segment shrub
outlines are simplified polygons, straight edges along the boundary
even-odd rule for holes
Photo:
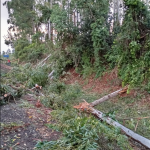
[[[111,61],[111,65],[114,66],[118,66],[119,70],[119,74],[121,78],[123,81],[123,85],[128,84],[132,87],[136,85],[140,85],[144,81],[148,81],[147,84],[149,81],[150,72],[149,70],[150,64],[148,60],[150,57],[150,53],[149,51],[150,47],[150,43],[149,38],[150,40],[150,35],[148,30],[150,29],[150,13],[148,10],[146,5],[142,1],[138,0],[134,1],[135,0],[124,0],[125,5],[126,9],[125,17],[121,28],[121,32],[118,35],[114,42],[112,49],[108,54],[109,59],[107,60]]]

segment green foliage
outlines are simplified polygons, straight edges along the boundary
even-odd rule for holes
[[[81,94],[81,90],[79,86],[75,84],[76,85],[66,85],[62,82],[58,81],[54,81],[50,82],[50,85],[45,87],[45,93],[47,96],[42,98],[41,101],[45,106],[50,107],[54,109],[58,109],[62,108],[64,109],[68,108],[69,105],[74,103],[77,102],[77,96],[78,98]],[[73,102],[74,101],[76,102]]]
[[[35,62],[38,60],[36,59],[41,59],[43,55],[43,53],[47,52],[48,49],[44,43],[37,43],[37,39],[39,42],[39,37],[41,34],[42,33],[38,33],[32,36],[33,40],[34,41],[30,44],[28,40],[24,38],[22,38],[18,39],[15,43],[15,54],[16,58],[18,58],[21,60],[19,61],[24,61],[24,62],[26,61]]]
[[[64,33],[64,34],[67,33],[68,33],[68,25],[66,20],[67,18],[67,10],[63,9],[62,9],[57,5],[55,6],[54,6],[51,16],[51,20],[54,24],[57,31],[60,35]]]
[[[59,77],[61,75],[63,75],[61,74],[69,69],[69,68],[73,66],[72,57],[70,57],[70,54],[68,54],[64,51],[61,50],[60,47],[54,52],[52,52],[52,57],[51,55],[50,61],[53,62],[52,67],[54,71],[55,69],[54,75],[55,77]]]
[[[104,62],[103,57],[106,52],[107,51],[109,47],[108,46],[107,38],[109,37],[109,26],[107,26],[106,21],[107,23],[108,16],[109,6],[108,8],[109,4],[109,1],[100,1],[102,2],[98,2],[98,4],[94,3],[96,4],[94,5],[99,5],[103,7],[101,11],[101,9],[97,9],[92,13],[96,14],[95,17],[95,22],[91,24],[92,31],[91,36],[92,34],[92,38],[94,50],[95,64],[96,68],[102,67],[102,62]]]
[[[56,122],[53,124],[47,124],[46,126],[54,130],[63,132],[63,136],[60,140],[54,141],[45,141],[37,143],[36,148],[45,150],[52,149],[59,150],[61,147],[61,149],[72,150],[72,149],[77,150],[90,150],[96,149],[94,150],[100,149],[104,150],[117,148],[118,150],[121,149],[132,149],[129,145],[127,137],[123,135],[121,135],[120,130],[107,125],[103,122],[101,122],[95,118],[78,112],[72,106],[76,104],[81,101],[81,97],[85,97],[85,96],[78,85],[66,85],[63,83],[59,81],[50,81],[52,82],[48,86],[44,88],[44,94],[47,96],[43,97],[42,97],[41,101],[44,105],[52,108],[55,109],[51,114],[53,116],[52,121]],[[110,114],[108,114],[109,116],[114,117],[114,112]],[[90,99],[91,101],[91,96]]]
[[[18,1],[14,0],[10,1],[6,1],[3,5],[7,5],[6,6],[8,9],[9,18],[7,22],[9,23],[7,24],[13,24],[11,25],[16,26],[21,30],[27,34],[30,33],[32,33],[33,21],[35,18],[35,14],[37,14],[33,11],[34,1],[35,0],[25,0],[27,1],[22,0]]]
[[[40,67],[33,69],[31,64],[29,63],[26,64],[20,67],[14,67],[12,71],[10,72],[12,73],[8,73],[7,77],[9,78],[13,78],[13,81],[10,82],[18,83],[16,82],[20,83],[18,82],[25,84],[25,86],[32,87],[36,85],[34,84],[37,84],[41,86],[45,86],[47,82],[48,78],[48,73],[50,70],[46,66]]]
[[[46,72],[47,72],[47,68],[45,67],[41,67],[43,68],[39,68],[36,70],[37,69],[33,70],[30,74],[30,77],[28,83],[29,86],[32,87],[36,84],[40,85],[41,86],[45,86],[47,82],[48,78],[48,76]]]
[[[78,1],[80,0],[74,1],[74,0],[69,3],[67,2],[69,1],[63,1],[63,4],[65,4],[69,6],[67,8],[63,7],[59,7],[58,5],[54,5],[53,8],[50,19],[53,23],[56,30],[57,30],[58,34],[57,39],[62,41],[62,45],[61,50],[65,51],[64,52],[64,56],[70,57],[73,65],[74,63],[75,67],[78,67],[78,70],[82,70],[82,75],[86,76],[90,74],[94,71],[97,72],[97,76],[101,74],[104,70],[105,68],[103,65],[105,62],[104,56],[110,47],[112,43],[112,39],[113,35],[110,35],[109,32],[110,26],[110,22],[107,21],[110,16],[108,15],[109,9],[109,1],[96,1],[90,0],[86,2],[83,0]],[[77,26],[74,22],[73,17],[72,19],[73,11],[75,9],[79,12],[82,17],[80,22],[77,22]],[[68,16],[69,13],[69,18]]]
[[[15,47],[15,57],[17,58],[21,57],[25,58],[26,56],[27,55],[23,53],[26,53],[21,51],[27,46],[29,46],[29,41],[28,40],[24,38],[21,38],[17,40],[14,45]],[[24,55],[25,55],[25,56],[24,57]]]
[[[130,86],[132,87],[136,85],[140,85],[144,81],[148,81],[150,73],[149,70],[150,65],[148,59],[150,55],[149,54],[150,47],[149,46],[149,42],[150,36],[149,31],[150,27],[149,25],[150,17],[150,13],[147,9],[147,7],[142,1],[138,0],[134,1],[135,0],[124,0],[125,5],[126,9],[127,7],[125,16],[122,27],[121,28],[121,32],[117,37],[114,42],[112,49],[113,50],[108,53],[109,57],[109,61],[111,61],[111,64],[115,66],[117,65],[119,69],[119,76],[120,74],[122,81],[123,79],[123,85],[128,84],[132,85]]]
[[[43,35],[41,32],[38,32],[33,35],[32,36],[32,42],[39,42],[39,38]]]
[[[1,99],[0,102],[0,106],[7,103],[8,101],[14,98],[19,97],[20,97],[21,93],[22,94],[21,90],[14,90],[11,86],[7,85],[9,84],[1,83],[0,88],[0,95]],[[9,94],[12,96],[4,97],[3,96],[5,95],[5,94]],[[2,96],[4,98],[2,100]]]
[[[66,86],[63,82],[59,81],[55,81],[51,82],[51,83],[48,88],[48,93],[51,92],[53,92],[57,94],[60,94],[66,90]]]
[[[88,117],[82,114],[79,118],[76,114],[77,113],[75,110],[65,111],[60,110],[53,112],[53,115],[58,118],[56,119],[64,122],[59,124],[58,123],[53,126],[48,126],[51,128],[59,130],[62,129],[63,131],[63,135],[64,137],[59,140],[55,141],[47,142],[40,142],[36,144],[37,149],[54,149],[56,150],[62,148],[66,150],[94,150],[101,149],[99,150],[110,149],[132,149],[127,143],[127,137],[123,135],[120,134],[120,130],[119,129],[110,127],[91,116]]]
[[[39,19],[40,22],[43,23],[47,23],[50,18],[52,11],[48,6],[40,4],[38,4],[37,3],[36,8],[41,11],[42,15]]]

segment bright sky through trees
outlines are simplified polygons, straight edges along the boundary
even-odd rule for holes
[[[8,49],[12,49],[6,45],[3,37],[5,35],[7,35],[8,26],[10,25],[7,24],[8,14],[6,6],[3,6],[3,3],[7,0],[1,0],[1,52],[4,51],[6,52]]]

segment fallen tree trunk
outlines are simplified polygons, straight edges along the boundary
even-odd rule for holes
[[[150,140],[140,135],[125,127],[119,123],[115,121],[108,117],[107,118],[102,116],[104,116],[104,115],[103,113],[93,108],[91,108],[91,113],[93,114],[100,119],[107,122],[108,124],[113,126],[116,127],[120,128],[124,133],[136,141],[140,143],[145,146],[145,147],[150,148]]]
[[[127,87],[124,88],[119,90],[118,90],[114,92],[103,97],[99,99],[94,101],[95,102],[93,102],[89,104],[93,107],[99,104],[100,103],[101,103],[109,99],[110,98],[114,97],[121,93],[123,93],[127,91]]]
[[[127,128],[115,121],[108,117],[103,117],[106,115],[101,112],[97,110],[90,106],[92,105],[90,104],[85,101],[85,102],[78,104],[80,105],[74,106],[74,108],[84,111],[86,110],[86,112],[90,113],[102,120],[109,124],[109,125],[113,125],[112,126],[120,128],[125,134],[132,138],[136,141],[137,141],[148,148],[150,148],[150,140],[138,134]]]

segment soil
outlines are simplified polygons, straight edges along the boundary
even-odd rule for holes
[[[61,136],[61,132],[54,131],[45,126],[47,123],[51,123],[51,118],[50,113],[52,110],[45,107],[41,105],[37,107],[37,100],[27,95],[23,97],[24,101],[28,101],[32,107],[20,107],[22,103],[21,101],[16,101],[16,103],[14,103],[10,102],[9,104],[1,106],[1,150],[13,150],[11,149],[20,150],[30,150],[34,149],[35,146],[38,141],[49,141],[56,140]]]
[[[1,63],[0,65],[0,69],[1,69],[7,72],[11,70],[13,68],[9,66]]]
[[[77,83],[82,86],[82,88],[86,91],[93,93],[102,94],[106,93],[110,93],[120,89],[122,88],[121,81],[118,77],[117,72],[118,72],[116,68],[110,72],[106,72],[101,78],[95,78],[95,76],[93,73],[92,75],[87,78],[89,79],[82,79],[84,78],[77,73],[76,72],[74,68],[73,68],[68,71],[69,73],[64,77],[61,79],[67,84],[72,84]],[[134,91],[131,91],[129,95],[133,95]],[[124,94],[120,96],[125,96],[128,94]]]

